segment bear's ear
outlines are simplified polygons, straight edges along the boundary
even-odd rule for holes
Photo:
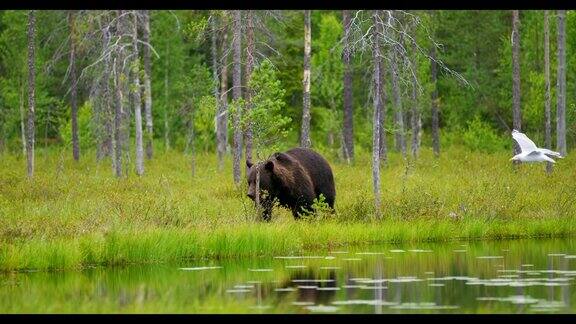
[[[265,165],[265,169],[269,171],[273,171],[274,167],[274,163],[271,161],[267,161]]]
[[[246,165],[249,169],[250,168],[254,165],[253,164],[250,160],[246,160]]]
[[[281,162],[289,162],[290,160],[288,156],[286,154],[282,153],[276,153],[275,156],[276,159]]]

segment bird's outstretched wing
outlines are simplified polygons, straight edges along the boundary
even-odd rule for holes
[[[515,141],[517,142],[520,147],[522,152],[530,152],[538,149],[537,148],[537,147],[533,141],[529,139],[526,135],[514,129],[512,132],[512,136]]]
[[[542,148],[540,148],[539,151],[540,151],[544,154],[548,156],[560,158],[563,158],[559,152],[552,151],[548,149]]]

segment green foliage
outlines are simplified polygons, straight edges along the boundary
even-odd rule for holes
[[[252,104],[252,108],[248,110],[244,110],[241,119],[241,127],[244,131],[249,124],[252,129],[254,149],[257,157],[262,158],[280,149],[290,129],[291,118],[284,115],[283,110],[285,104],[283,97],[285,92],[280,81],[276,75],[276,71],[269,60],[264,60],[255,69],[250,80],[250,87],[253,91]],[[243,100],[241,103],[235,103],[231,104],[230,116],[234,115],[236,107],[245,107]]]
[[[449,68],[462,74],[473,87],[465,87],[439,67],[438,80],[441,138],[443,144],[480,146],[475,144],[465,144],[463,139],[471,118],[478,118],[499,137],[506,138],[512,123],[511,12],[507,10],[481,11],[432,11],[416,10],[409,13],[419,17],[420,26],[410,31],[425,52],[432,46],[431,38],[441,45],[436,55]],[[218,30],[227,13],[220,10],[171,11],[151,10],[152,73],[151,77],[154,127],[154,139],[163,138],[166,132],[172,148],[179,150],[187,149],[191,132],[195,130],[195,145],[202,151],[215,149],[213,112],[216,108],[213,91],[210,19],[215,18]],[[275,68],[275,77],[282,91],[268,94],[268,98],[277,98],[284,103],[278,109],[273,102],[268,115],[264,104],[253,112],[253,120],[274,121],[268,129],[256,130],[261,139],[279,124],[289,125],[270,140],[279,145],[257,144],[269,150],[298,145],[302,115],[303,29],[303,11],[286,11],[272,15],[262,12],[255,12],[257,62],[266,56]],[[342,12],[335,10],[312,11],[311,114],[311,135],[315,148],[333,156],[340,153],[343,111]],[[36,45],[36,140],[39,145],[66,145],[70,137],[66,126],[69,122],[69,100],[68,55],[70,36],[65,11],[38,11]],[[12,151],[21,151],[20,109],[27,111],[27,11],[4,10],[0,13],[0,140]],[[520,14],[521,89],[522,129],[539,144],[544,140],[544,75],[543,12],[539,10],[522,10]],[[352,56],[355,149],[361,152],[371,149],[371,59],[364,42],[355,42],[356,48],[364,46],[364,50],[355,51]],[[78,89],[78,102],[81,106],[87,99],[95,72],[82,70],[95,61],[102,45],[100,37],[93,37],[99,23],[106,23],[107,12],[90,13],[78,13],[75,20],[78,70],[84,73]],[[418,51],[416,55],[418,80],[422,87],[417,99],[417,108],[422,112],[423,140],[429,139],[431,131],[430,99],[432,88],[429,58]],[[566,18],[567,94],[576,92],[576,56],[571,55],[576,49],[576,12],[568,9]],[[550,51],[553,128],[555,127],[557,52],[557,11],[549,11],[550,33]],[[575,97],[567,95],[567,139],[569,148],[576,144],[576,113],[571,107],[576,105]],[[386,66],[383,77],[386,94],[386,129],[392,129],[392,107],[389,77]],[[401,84],[403,105],[409,121],[412,104],[410,84]],[[366,32],[370,25],[369,12],[357,12],[359,32]],[[222,34],[218,33],[218,51],[221,56]],[[261,84],[262,94],[271,90]],[[229,27],[228,42],[233,38]]]
[[[216,109],[217,103],[215,98],[209,95],[205,95],[201,97],[196,106],[197,108],[194,114],[195,144],[204,151],[212,150],[215,146],[215,125]]]
[[[209,31],[208,26],[208,18],[204,16],[200,16],[198,20],[190,20],[186,25],[184,31],[187,37],[197,43],[201,42],[207,38],[206,36]]]
[[[91,103],[87,100],[84,104],[78,107],[78,134],[80,146],[83,150],[93,147],[95,143],[94,131],[92,127],[92,110]],[[68,119],[68,122],[64,124],[61,124],[59,131],[63,144],[68,147],[72,147],[72,132],[71,119]],[[68,118],[71,118],[69,113]],[[70,108],[67,110],[70,111]]]
[[[342,48],[340,41],[342,34],[342,24],[335,15],[331,14],[321,15],[319,30],[319,36],[315,41],[311,62],[313,67],[312,72],[312,82],[311,93],[314,104],[332,109],[342,106],[343,88],[343,75]]]
[[[328,204],[325,200],[324,194],[320,194],[319,198],[314,198],[311,210],[305,211],[299,215],[306,221],[318,223],[336,219],[335,218],[335,212]]]
[[[62,18],[61,13],[53,12],[38,11],[36,19],[35,55],[35,64],[36,74],[35,87],[36,141],[41,143],[52,138],[58,138],[58,129],[65,115],[64,92],[59,86],[62,81],[65,70],[62,61],[53,60],[54,52],[58,45],[55,40],[63,38],[62,31],[53,29],[58,20]],[[28,42],[27,33],[28,11],[8,10],[3,12],[0,17],[0,81],[2,88],[0,95],[5,117],[1,120],[7,136],[14,138],[20,138],[20,104],[25,112],[28,108]],[[53,68],[48,70],[48,65]]]
[[[499,151],[506,147],[505,142],[495,131],[489,124],[483,121],[477,116],[468,123],[467,128],[462,135],[462,139],[465,146],[475,151],[480,151],[490,153],[490,152]]]
[[[341,122],[343,114],[341,109],[342,105],[343,91],[343,70],[341,37],[343,28],[341,23],[334,13],[327,13],[321,15],[318,30],[319,35],[313,43],[313,47],[311,63],[312,65],[311,96],[312,100],[311,119],[311,127],[316,130],[313,134],[313,141],[316,147],[324,147],[333,148],[335,144],[340,147]]]

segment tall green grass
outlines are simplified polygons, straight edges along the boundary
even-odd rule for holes
[[[25,160],[20,156],[0,155],[0,270],[80,268],[95,265],[158,262],[191,258],[226,258],[299,253],[308,249],[380,242],[434,241],[566,236],[576,233],[576,161],[569,156],[557,163],[553,175],[545,175],[544,164],[511,166],[508,152],[478,153],[452,147],[435,160],[431,151],[424,149],[417,161],[392,154],[388,163],[382,170],[382,219],[374,219],[370,156],[362,153],[351,167],[328,155],[336,176],[336,214],[323,213],[306,221],[295,221],[287,210],[276,208],[271,224],[258,221],[251,201],[246,196],[245,182],[237,188],[232,182],[231,161],[227,161],[223,171],[217,171],[216,155],[207,153],[197,156],[197,174],[191,175],[189,157],[177,152],[158,153],[152,161],[146,161],[146,174],[139,178],[131,169],[128,176],[119,180],[113,177],[109,160],[96,163],[92,152],[86,152],[79,163],[75,163],[66,151],[40,151],[37,156],[36,172],[33,181],[25,178]]]

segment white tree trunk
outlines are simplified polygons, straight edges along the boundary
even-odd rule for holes
[[[512,35],[512,46],[513,84],[513,128],[521,132],[521,121],[520,90],[520,55],[519,14],[518,10],[513,10],[512,15],[513,19],[512,24],[513,28]],[[517,143],[513,139],[513,145],[514,149],[513,151],[514,155],[520,153],[520,149]],[[518,164],[518,161],[514,161],[514,164]]]
[[[254,66],[255,44],[254,23],[253,21],[254,11],[249,9],[246,13],[247,26],[246,35],[247,39],[246,50],[246,64],[245,77],[246,89],[245,93],[246,103],[246,111],[251,110],[253,106],[252,99],[252,88],[249,86]],[[248,161],[252,161],[253,139],[251,121],[249,121],[244,135],[245,145],[245,159]],[[245,172],[248,173],[248,167]]]
[[[437,64],[435,60],[436,58],[436,47],[433,45],[431,49],[431,72],[433,87],[431,102],[432,126],[432,137],[433,149],[435,157],[439,157],[440,153],[439,122],[438,99],[437,76]]]
[[[304,54],[303,91],[303,111],[302,116],[301,137],[301,141],[300,145],[303,147],[311,147],[310,132],[310,121],[311,117],[310,112],[310,82],[311,70],[310,66],[311,52],[311,15],[310,10],[304,10]]]
[[[27,146],[26,150],[27,156],[27,174],[29,178],[32,178],[34,174],[34,156],[35,122],[35,36],[36,32],[35,27],[35,11],[30,9],[28,16],[28,91],[28,102],[27,127]]]
[[[152,104],[151,75],[151,54],[149,45],[144,45],[143,49],[144,65],[144,97],[145,103],[144,107],[146,128],[146,157],[150,160],[153,156],[153,127]],[[143,40],[146,44],[150,44],[150,19],[149,10],[143,10],[143,16],[144,20],[143,25]]]
[[[549,29],[548,10],[544,10],[544,55],[545,91],[546,89],[545,96],[545,147],[548,149],[552,149],[551,144],[552,143],[551,136],[551,93],[550,70],[550,58]],[[552,172],[553,166],[551,162],[546,162],[546,170],[549,175]]]
[[[373,16],[372,42],[373,74],[373,132],[372,136],[373,140],[372,147],[372,165],[373,185],[375,209],[375,214],[378,219],[381,219],[380,204],[380,132],[380,116],[379,116],[381,108],[381,74],[380,70],[381,66],[380,48],[379,41],[380,34],[378,30],[379,22],[378,11],[374,9]]]
[[[218,166],[219,170],[222,170],[224,166],[224,156],[227,150],[228,144],[228,116],[227,112],[228,106],[228,35],[228,23],[226,20],[226,16],[224,16],[221,54],[220,63],[221,68],[220,73],[221,77],[220,88],[220,97],[218,103],[218,133],[217,135],[219,139],[218,154]]]
[[[566,43],[565,16],[565,10],[558,10],[558,49],[557,47],[558,54],[558,58],[557,62],[558,66],[557,78],[557,135],[557,149],[562,156],[567,155],[566,136],[566,65],[565,67],[566,55],[565,49]]]
[[[415,75],[412,81],[412,113],[411,117],[412,137],[411,152],[414,159],[417,159],[419,152],[421,137],[421,117],[419,105],[418,101],[417,88],[417,80]],[[413,73],[417,74],[418,67],[417,66],[417,49],[414,43],[412,57],[412,68],[415,72]]]
[[[122,159],[123,151],[122,128],[123,111],[124,109],[123,105],[122,80],[121,73],[123,73],[122,68],[122,63],[124,56],[122,47],[118,46],[115,50],[115,56],[113,64],[115,104],[114,123],[114,149],[113,164],[115,176],[119,178],[122,176]],[[123,11],[119,10],[117,11],[116,32],[116,37],[122,37],[123,31]]]
[[[134,111],[135,111],[135,122],[136,168],[136,173],[141,176],[144,172],[144,155],[143,140],[142,125],[141,102],[141,94],[139,74],[140,74],[140,67],[138,45],[138,32],[137,11],[133,11],[133,31],[132,35],[133,47],[133,54],[134,58],[132,75],[134,84],[133,85]]]
[[[26,131],[26,125],[25,127],[26,121],[25,123],[26,116],[25,116],[23,104],[24,88],[23,82],[22,81],[20,87],[21,89],[19,105],[20,115],[21,138],[22,144],[22,148],[23,156],[27,156],[27,150]]]

